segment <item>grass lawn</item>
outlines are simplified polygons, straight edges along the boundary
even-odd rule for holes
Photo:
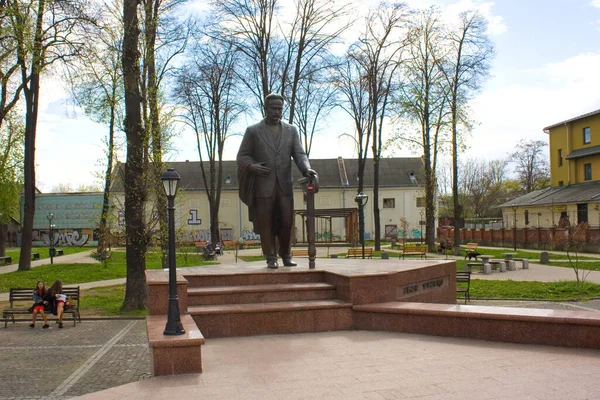
[[[575,281],[541,282],[521,281],[501,281],[481,280],[473,279],[471,281],[470,294],[472,299],[524,299],[547,300],[587,300],[591,298],[600,297],[600,284],[591,283],[587,282],[578,286]]]
[[[43,280],[48,287],[57,279],[61,279],[65,285],[121,278],[126,277],[126,271],[125,252],[113,251],[111,258],[105,263],[83,264],[64,264],[56,263],[60,258],[55,259],[55,264],[36,267],[28,271],[18,271],[0,275],[0,293],[8,292],[11,287],[34,288],[38,280]],[[205,262],[203,256],[198,254],[178,254],[176,262],[178,267],[185,267],[218,264],[215,262]],[[146,254],[146,269],[158,269],[162,268],[160,253],[155,252]]]
[[[64,252],[65,255],[88,251],[96,249],[93,247],[65,247],[61,248]],[[6,251],[6,256],[11,256],[13,264],[19,263],[20,257],[20,248],[7,248]],[[39,253],[41,259],[49,258],[49,247],[32,247],[32,253]],[[54,257],[55,260],[61,256],[57,256],[59,257]]]

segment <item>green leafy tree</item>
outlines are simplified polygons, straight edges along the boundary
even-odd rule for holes
[[[4,256],[5,252],[7,236],[7,225],[10,221],[11,217],[18,217],[19,213],[19,190],[22,185],[23,179],[23,149],[24,127],[22,121],[18,119],[14,112],[6,116],[5,121],[0,128],[0,149],[2,149],[2,153],[0,153],[0,256]]]

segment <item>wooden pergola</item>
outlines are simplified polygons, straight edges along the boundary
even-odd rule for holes
[[[315,219],[323,219],[327,221],[329,228],[329,232],[332,233],[332,220],[335,218],[344,218],[346,238],[341,242],[353,243],[358,241],[358,222],[359,224],[358,209],[346,208],[344,209],[315,209]],[[295,214],[302,216],[302,243],[307,243],[308,241],[306,237],[306,226],[307,210],[294,210]],[[333,242],[333,234],[330,234],[328,242]],[[298,242],[293,234],[293,240],[294,244]],[[295,217],[293,231],[295,232]]]

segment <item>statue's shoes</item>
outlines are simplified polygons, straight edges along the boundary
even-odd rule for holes
[[[283,265],[286,267],[294,267],[298,265],[296,262],[291,259],[285,259],[287,260],[283,260]]]
[[[279,266],[278,266],[277,262],[271,262],[267,263],[267,268],[272,269],[278,269]]]

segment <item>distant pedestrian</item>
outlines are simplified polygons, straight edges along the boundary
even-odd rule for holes
[[[58,327],[62,329],[63,327],[62,319],[63,315],[63,312],[66,300],[66,295],[62,291],[62,281],[56,280],[48,291],[47,299],[48,299],[51,306],[52,313],[58,317]]]
[[[45,285],[43,281],[37,281],[36,287],[33,291],[33,299],[34,303],[30,310],[33,314],[33,318],[32,323],[28,326],[31,328],[35,328],[35,325],[38,313],[42,316],[44,323],[42,329],[50,328],[47,321],[47,317],[45,313],[45,309],[48,305],[48,301],[46,300],[47,292]]]

